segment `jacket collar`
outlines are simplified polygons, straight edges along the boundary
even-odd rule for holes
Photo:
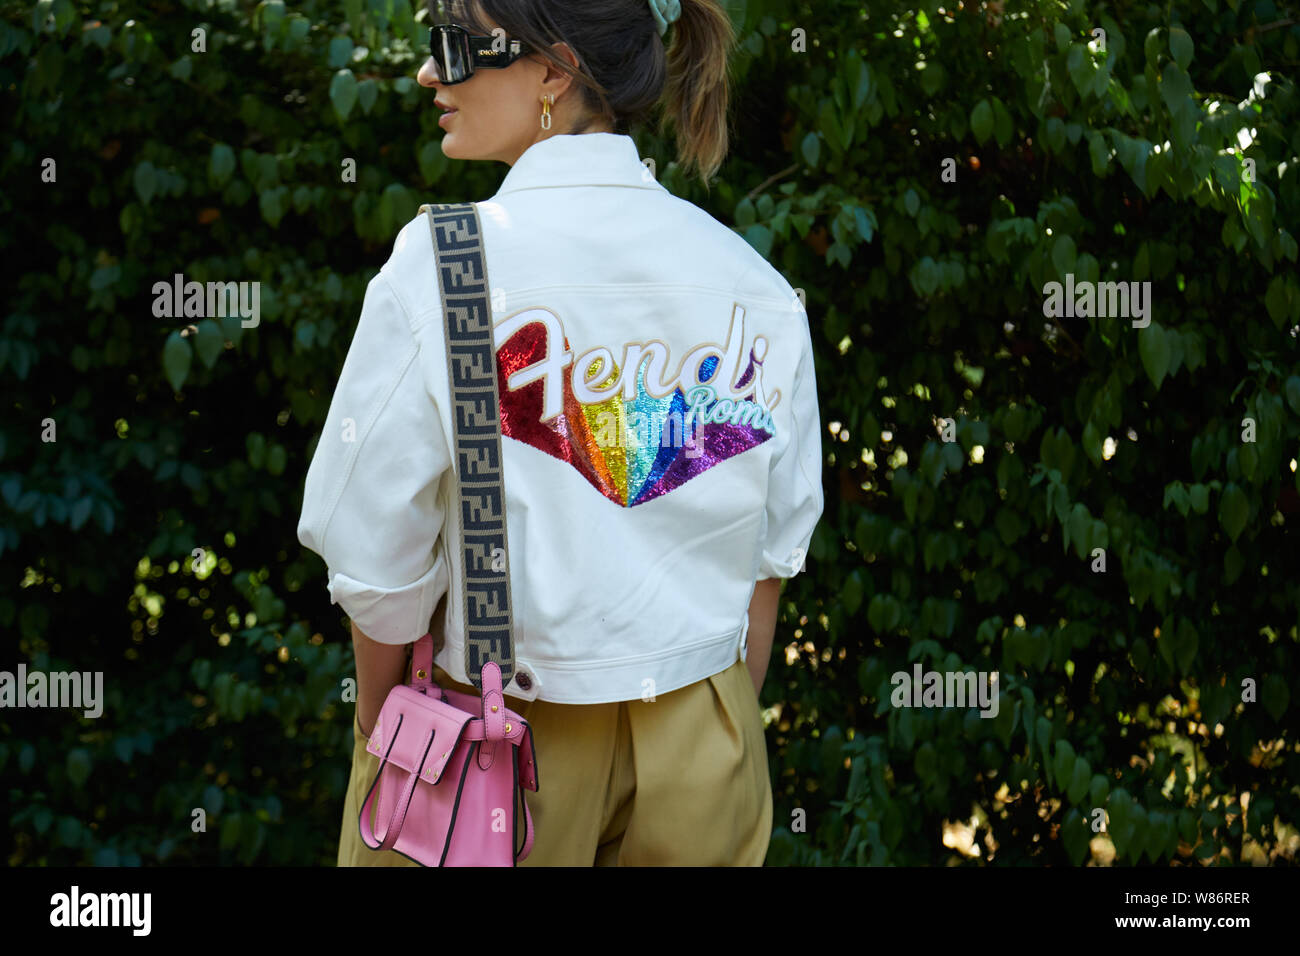
[[[628,135],[602,132],[577,134],[557,134],[529,146],[509,170],[496,195],[527,189],[593,185],[617,186],[664,190],[642,162],[634,140]]]

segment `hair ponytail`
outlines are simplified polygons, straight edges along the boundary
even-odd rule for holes
[[[485,13],[510,36],[521,40],[558,70],[573,76],[587,116],[567,132],[582,133],[603,118],[619,133],[649,118],[657,104],[663,107],[659,131],[674,127],[680,164],[688,172],[698,172],[706,188],[726,157],[729,137],[728,103],[730,94],[729,59],[736,36],[729,16],[717,0],[680,0],[680,14],[661,39],[648,0],[558,0],[541,4],[536,0],[448,0],[451,16],[481,35],[491,32],[479,11]],[[576,70],[549,48],[554,42],[568,42],[580,62]]]
[[[736,37],[729,15],[716,0],[681,0],[681,16],[669,28],[670,43],[667,60],[668,77],[665,89],[661,129],[670,124],[676,129],[679,161],[688,172],[697,170],[706,187],[726,157],[729,144],[728,106],[730,93],[729,58]]]

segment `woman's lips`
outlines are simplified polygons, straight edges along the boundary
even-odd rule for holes
[[[447,120],[458,112],[457,110],[446,110],[439,119],[439,126],[444,125]]]

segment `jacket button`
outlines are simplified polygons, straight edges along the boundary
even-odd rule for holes
[[[516,675],[516,682],[521,690],[528,691],[532,686],[531,678],[525,673],[520,673]]]

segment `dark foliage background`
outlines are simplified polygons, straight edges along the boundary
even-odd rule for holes
[[[806,571],[788,584],[764,698],[778,815],[769,864],[1294,863],[1300,840],[1300,742],[1296,732],[1299,403],[1297,9],[1269,1],[968,3],[752,0],[729,4],[738,28],[734,151],[711,191],[679,174],[670,140],[635,132],[665,185],[741,231],[807,297],[825,425],[827,507]],[[0,710],[0,760],[10,864],[333,863],[352,738],[341,686],[353,673],[346,621],[324,592],[324,565],[295,540],[302,482],[368,283],[418,204],[490,197],[505,167],[445,160],[430,95],[413,82],[424,40],[409,2],[0,2],[4,312],[0,325],[0,669],[104,671],[105,715],[55,710]],[[154,318],[152,286],[178,273],[197,281],[261,281],[261,323]],[[1000,672],[1001,712],[892,708],[890,675],[923,668]],[[1152,322],[1043,316],[1044,283],[1079,279],[1152,282]]]

